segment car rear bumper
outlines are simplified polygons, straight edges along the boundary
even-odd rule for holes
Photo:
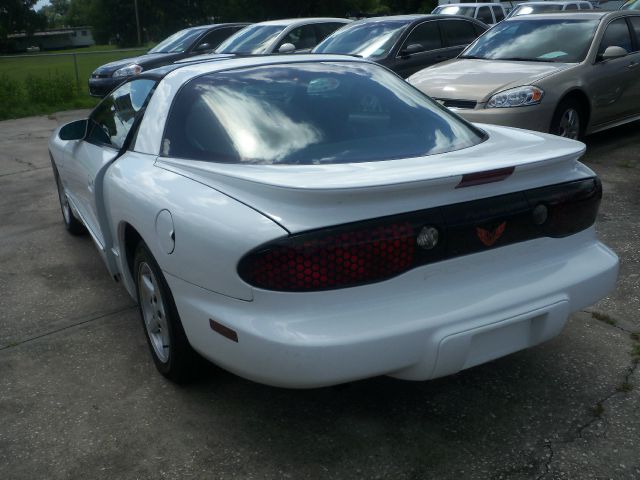
[[[255,290],[254,301],[247,302],[220,295],[167,275],[188,338],[195,349],[215,363],[239,375],[266,384],[297,388],[318,387],[381,375],[414,380],[424,380],[448,375],[546,341],[560,333],[570,313],[596,302],[614,288],[618,270],[618,256],[596,240],[594,227],[563,239],[540,239],[516,244],[418,268],[390,280],[366,286],[316,293],[286,293]],[[211,329],[211,319],[237,332],[237,343]]]
[[[538,105],[522,107],[500,108],[494,108],[488,109],[484,108],[484,104],[479,105],[474,109],[464,109],[450,108],[450,110],[456,113],[472,123],[485,123],[538,131],[546,133],[550,131],[551,123],[555,108],[554,105],[542,103]]]

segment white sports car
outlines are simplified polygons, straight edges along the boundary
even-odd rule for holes
[[[249,58],[165,67],[141,74],[108,95],[87,119],[68,124],[52,133],[50,149],[65,226],[72,234],[88,230],[114,279],[120,280],[138,303],[154,362],[164,375],[179,382],[189,376],[197,353],[232,372],[259,382],[288,387],[317,387],[380,375],[419,380],[448,375],[550,339],[561,331],[570,313],[596,302],[614,287],[619,266],[616,255],[596,239],[594,225],[603,189],[595,173],[578,161],[585,147],[577,141],[512,128],[469,124],[382,67],[358,58],[322,54]]]

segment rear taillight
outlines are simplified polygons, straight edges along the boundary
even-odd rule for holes
[[[414,255],[416,246],[413,226],[408,222],[391,222],[377,225],[356,225],[311,232],[281,239],[251,253],[242,260],[239,266],[240,275],[250,284],[263,288],[288,291],[298,291],[319,290],[345,287],[378,281],[394,276],[411,268],[414,264]]]
[[[467,202],[343,225],[291,235],[260,246],[242,258],[238,266],[240,278],[260,289],[295,292],[324,290],[350,287],[389,279],[418,266],[540,237],[564,237],[585,229],[594,224],[602,192],[601,183],[597,177]]]

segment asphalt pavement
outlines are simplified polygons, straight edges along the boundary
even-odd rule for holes
[[[177,387],[155,372],[135,306],[122,287],[111,280],[89,237],[70,237],[63,228],[46,145],[51,131],[57,125],[87,114],[78,110],[50,116],[0,122],[0,479],[390,479],[640,479],[640,238],[640,123],[632,124],[589,137],[585,162],[602,177],[605,193],[597,225],[599,235],[622,258],[618,289],[598,304],[572,316],[566,330],[551,342],[445,378],[426,382],[408,382],[382,377],[333,388],[299,391],[261,386],[212,367],[203,369],[201,380],[189,386]]]

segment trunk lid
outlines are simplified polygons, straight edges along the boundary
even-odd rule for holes
[[[281,165],[234,165],[158,157],[156,165],[207,185],[230,196],[260,212],[292,233],[318,228],[495,196],[520,190],[592,176],[592,172],[577,161],[586,148],[582,143],[541,133],[503,127],[479,125],[488,135],[487,140],[475,146],[450,153],[408,159],[365,163],[299,166]],[[505,180],[463,188],[456,188],[464,175],[515,166],[515,172]]]

